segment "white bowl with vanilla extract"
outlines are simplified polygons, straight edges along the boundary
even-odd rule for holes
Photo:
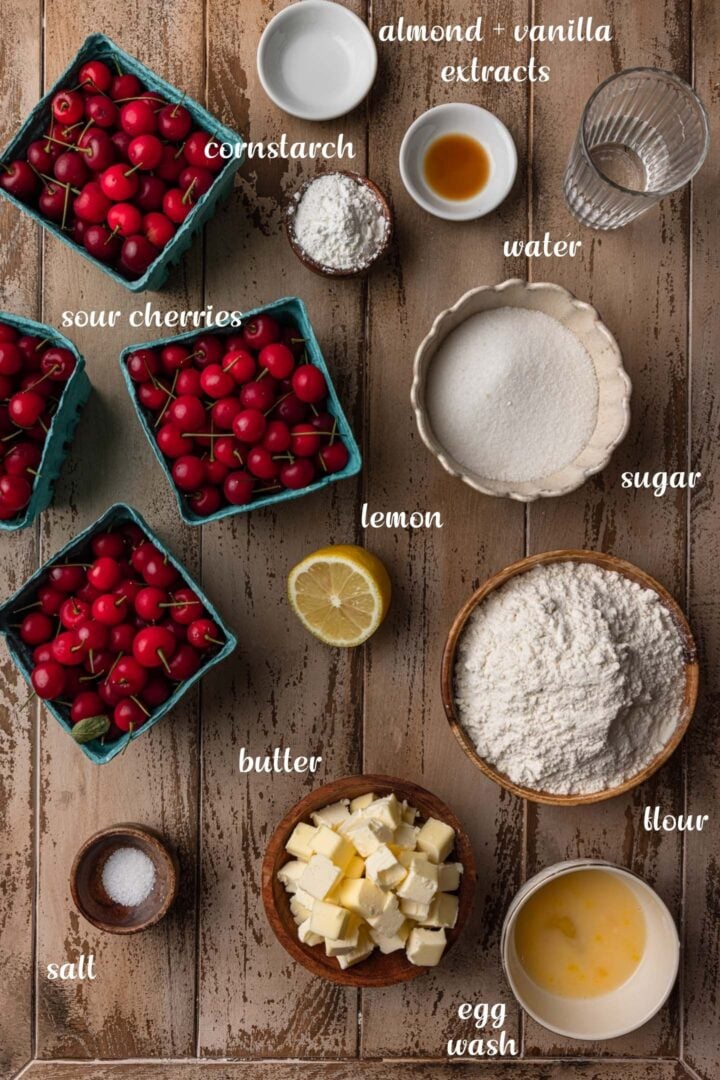
[[[481,217],[493,211],[505,200],[513,185],[517,171],[517,152],[511,133],[499,118],[482,107],[466,103],[448,103],[428,110],[416,119],[408,129],[401,144],[399,161],[401,176],[407,191],[418,205],[435,216],[449,220],[462,221]]]

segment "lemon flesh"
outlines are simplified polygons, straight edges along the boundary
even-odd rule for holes
[[[363,548],[355,545],[336,545],[321,549],[308,556],[295,566],[289,575],[288,590],[291,606],[307,629],[326,644],[343,647],[352,647],[362,644],[378,629],[387,614],[391,593],[391,583],[385,567],[377,557]]]

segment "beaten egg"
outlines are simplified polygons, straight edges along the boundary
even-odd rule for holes
[[[642,959],[646,938],[645,918],[633,891],[619,876],[604,870],[578,870],[553,878],[531,895],[518,914],[515,930],[515,945],[518,958],[527,975],[541,988],[560,996],[575,998],[597,997],[617,989],[631,977]]]

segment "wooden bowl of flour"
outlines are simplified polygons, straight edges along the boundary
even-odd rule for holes
[[[441,674],[442,698],[448,722],[466,755],[481,772],[511,793],[534,802],[558,806],[569,806],[595,803],[623,794],[647,780],[666,762],[678,746],[686,732],[694,711],[698,694],[699,670],[696,644],[686,618],[676,601],[663,586],[642,570],[630,563],[608,554],[593,551],[568,549],[537,554],[515,562],[491,577],[472,595],[455,617],[448,636],[443,656]],[[455,701],[455,670],[459,643],[470,617],[487,596],[513,578],[537,567],[558,562],[579,562],[592,563],[605,570],[617,573],[645,588],[655,592],[670,615],[679,635],[683,650],[684,681],[682,707],[673,734],[657,755],[640,771],[615,787],[586,794],[558,794],[518,785],[479,755],[470,736],[463,727]]]
[[[338,278],[347,278],[360,276],[368,272],[373,265],[386,253],[392,240],[393,230],[393,215],[388,199],[374,182],[365,176],[345,170],[333,170],[309,178],[298,188],[291,198],[285,210],[284,220],[288,239],[293,252],[305,267],[320,276]],[[361,266],[345,268],[335,268],[321,264],[311,257],[297,240],[294,226],[296,210],[309,186],[322,177],[329,175],[339,175],[344,176],[367,188],[375,198],[386,224],[386,230],[382,245],[377,248],[370,261]]]

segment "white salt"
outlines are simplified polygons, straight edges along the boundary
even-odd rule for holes
[[[116,849],[105,862],[102,872],[102,881],[104,889],[111,900],[126,907],[135,907],[144,901],[153,889],[156,875],[155,867],[151,859],[142,851],[134,847],[127,846]]]
[[[588,444],[597,421],[598,387],[592,359],[575,335],[558,321],[545,313],[518,308],[502,308],[470,316],[445,339],[429,366],[426,394],[429,419],[435,438],[461,467],[483,478],[509,482],[523,482],[543,478],[570,464]]]

